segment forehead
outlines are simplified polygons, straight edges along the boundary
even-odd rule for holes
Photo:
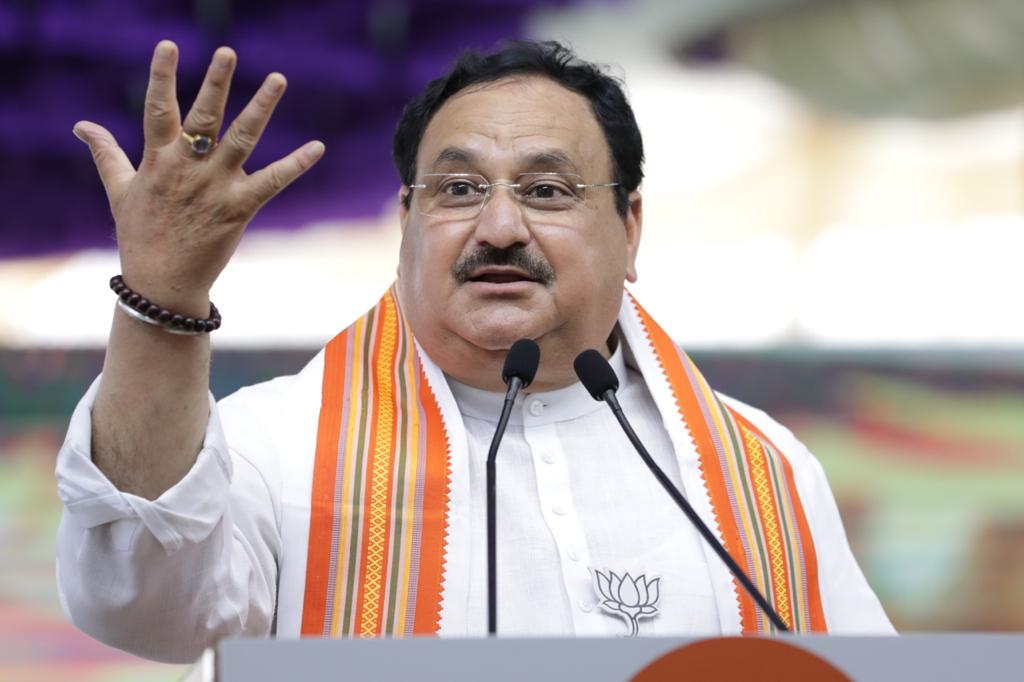
[[[467,168],[487,174],[508,175],[533,169],[576,172],[590,181],[600,181],[610,174],[610,154],[606,140],[587,99],[545,77],[535,76],[518,76],[469,87],[452,97],[434,114],[422,138],[417,156],[417,170],[421,173]]]

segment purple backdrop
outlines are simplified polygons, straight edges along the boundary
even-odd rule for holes
[[[88,151],[70,133],[75,120],[90,119],[108,127],[134,160],[142,152],[141,114],[151,51],[158,40],[169,37],[181,47],[178,86],[182,115],[188,110],[213,50],[220,44],[232,45],[240,56],[228,109],[229,120],[239,111],[268,72],[278,69],[288,77],[290,86],[248,168],[258,168],[313,137],[324,140],[329,151],[317,167],[258,214],[253,226],[297,226],[318,218],[373,216],[394,197],[399,182],[390,162],[390,138],[402,105],[430,79],[437,76],[459,50],[468,47],[489,48],[501,39],[521,37],[523,21],[536,6],[573,4],[574,0],[392,0],[289,2],[219,0],[184,2],[98,0],[18,1],[0,1],[0,71],[4,84],[0,107],[0,258],[112,244],[113,223]]]

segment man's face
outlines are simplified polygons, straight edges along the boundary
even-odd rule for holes
[[[399,276],[403,306],[418,341],[445,372],[464,383],[490,389],[501,388],[500,367],[506,351],[515,340],[526,336],[540,343],[542,362],[534,388],[543,390],[573,382],[571,360],[588,346],[603,349],[620,307],[624,280],[635,281],[635,260],[640,234],[640,196],[631,196],[631,209],[624,220],[615,210],[613,188],[585,189],[584,200],[568,210],[546,211],[522,207],[508,188],[498,186],[476,217],[451,219],[434,211],[426,216],[426,191],[414,189],[409,210],[403,210]],[[473,173],[490,182],[514,182],[523,173],[557,172],[577,175],[587,184],[612,182],[610,149],[586,99],[546,78],[524,75],[468,88],[447,101],[429,123],[418,149],[416,182],[437,173]]]

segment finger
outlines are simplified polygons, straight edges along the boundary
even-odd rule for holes
[[[283,158],[253,174],[245,181],[249,189],[261,205],[276,195],[316,163],[323,155],[325,148],[321,141],[312,141]]]
[[[216,49],[196,99],[182,125],[183,130],[191,134],[203,134],[215,139],[221,128],[231,80],[237,59],[234,51],[229,46]],[[183,140],[182,149],[191,155],[191,149],[187,141]]]
[[[169,40],[163,40],[156,46],[151,64],[150,75],[144,106],[144,126],[145,142],[147,149],[162,147],[174,141],[179,136],[180,114],[176,97],[176,70],[178,58],[177,46]]]
[[[270,73],[258,91],[231,125],[220,144],[217,153],[220,162],[229,167],[236,168],[241,166],[248,158],[264,130],[287,85],[286,79],[279,73]]]
[[[88,145],[102,182],[107,192],[108,198],[112,200],[119,193],[121,188],[131,180],[135,173],[135,169],[125,153],[120,147],[111,133],[101,126],[87,121],[80,121],[73,127],[73,133],[80,139]]]

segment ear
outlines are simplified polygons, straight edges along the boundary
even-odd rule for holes
[[[404,249],[406,228],[409,215],[409,211],[406,199],[408,193],[412,191],[403,185],[398,192],[399,216],[399,223],[402,245],[399,250],[399,258],[396,267],[396,275],[400,280],[402,267],[402,252]]]
[[[398,190],[398,200],[400,211],[399,217],[400,219],[400,231],[404,234],[405,229],[408,216],[408,209],[406,200],[407,194],[411,192],[411,190],[404,186]]]
[[[641,238],[643,213],[642,208],[642,197],[639,191],[634,191],[629,196],[629,206],[627,214],[624,219],[625,232],[627,249],[626,254],[626,278],[628,282],[635,283],[638,278],[636,267],[636,262]]]

